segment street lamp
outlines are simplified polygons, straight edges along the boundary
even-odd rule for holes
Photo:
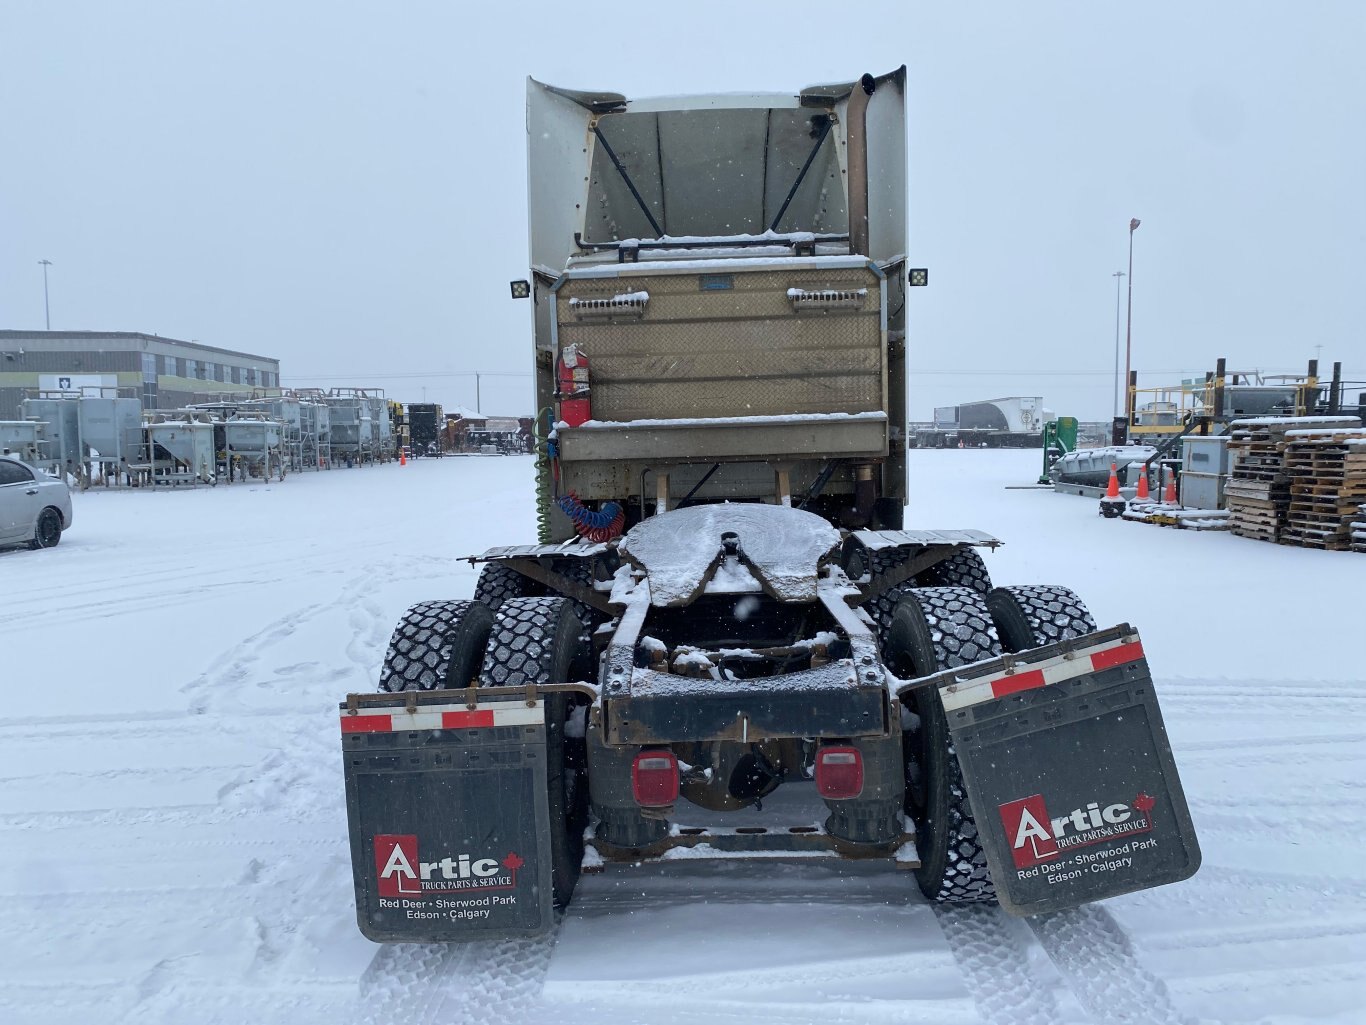
[[[1119,415],[1120,403],[1120,370],[1119,365],[1120,343],[1121,305],[1121,294],[1122,280],[1126,275],[1125,271],[1117,271],[1112,276],[1116,278],[1116,318],[1115,341],[1114,378],[1114,406],[1112,418],[1117,419]]]
[[[47,268],[52,265],[50,260],[42,259],[38,262],[43,268],[44,290],[45,312],[45,320],[46,330],[50,330],[50,312],[48,290],[48,275]]]
[[[1134,232],[1140,225],[1140,219],[1132,218],[1129,225],[1128,309],[1126,331],[1126,356],[1125,377],[1126,397],[1125,408],[1126,421],[1132,421],[1132,414],[1130,408],[1130,401],[1127,397],[1127,387],[1132,375],[1131,358],[1132,293],[1133,239]]]

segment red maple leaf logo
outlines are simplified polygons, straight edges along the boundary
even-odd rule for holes
[[[1155,799],[1146,794],[1141,792],[1134,800],[1134,807],[1142,813],[1147,814],[1155,805]]]
[[[502,865],[508,869],[515,872],[518,869],[525,863],[523,859],[518,856],[515,852],[511,852],[502,860]]]

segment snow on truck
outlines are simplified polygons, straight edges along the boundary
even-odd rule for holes
[[[821,856],[873,860],[908,871],[931,901],[995,901],[1018,915],[1055,910],[1189,877],[1200,857],[1137,631],[1126,624],[1099,631],[1081,599],[1060,585],[993,586],[979,551],[1001,543],[980,530],[906,530],[906,289],[927,279],[907,264],[905,70],[786,95],[716,95],[643,101],[528,83],[531,281],[513,282],[513,296],[533,299],[536,389],[543,422],[538,449],[539,543],[486,551],[473,600],[432,600],[412,607],[396,626],[375,694],[349,695],[340,714],[357,914],[362,933],[377,941],[479,940],[547,931],[586,867],[692,858]]]

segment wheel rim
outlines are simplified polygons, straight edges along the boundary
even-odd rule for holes
[[[60,532],[54,515],[46,511],[40,518],[38,525],[38,536],[40,544],[44,547],[51,547],[56,537]]]

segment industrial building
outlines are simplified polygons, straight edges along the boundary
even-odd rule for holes
[[[0,421],[21,419],[21,401],[42,392],[74,392],[108,397],[123,396],[140,399],[143,409],[176,409],[190,404],[205,395],[280,388],[278,359],[137,332],[0,330]]]

